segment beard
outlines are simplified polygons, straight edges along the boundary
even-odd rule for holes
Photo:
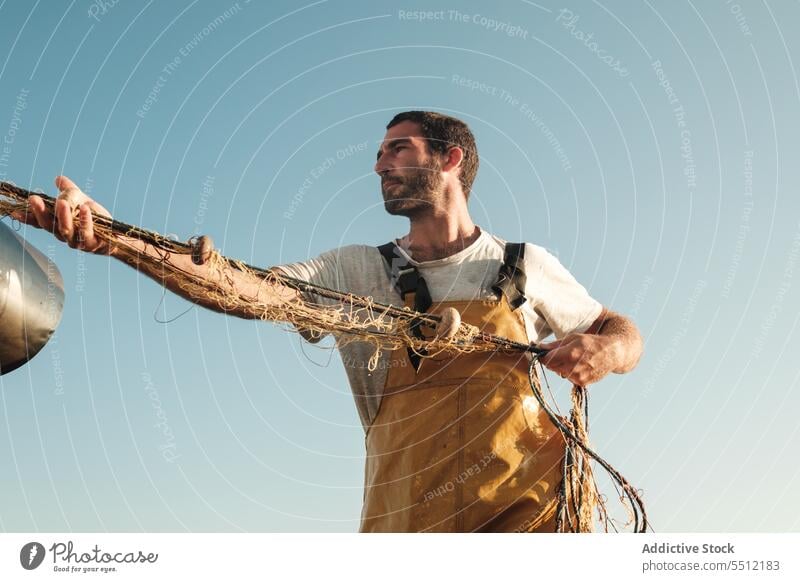
[[[443,179],[440,173],[440,164],[434,160],[413,169],[405,170],[404,175],[390,175],[382,178],[382,191],[385,209],[389,214],[410,217],[418,216],[430,210],[441,196]]]

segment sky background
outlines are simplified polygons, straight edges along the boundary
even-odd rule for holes
[[[530,241],[550,249],[602,304],[633,317],[645,337],[645,355],[634,373],[607,378],[590,389],[591,432],[595,448],[642,491],[653,527],[658,532],[800,531],[798,388],[800,266],[800,100],[797,2],[527,2],[268,2],[4,1],[0,3],[0,138],[8,151],[0,166],[0,178],[55,194],[52,178],[63,172],[122,220],[179,237],[210,234],[225,254],[263,267],[301,259],[348,243],[380,244],[407,231],[407,221],[385,214],[372,165],[386,124],[399,110],[433,109],[467,120],[476,135],[482,163],[469,206],[478,225],[506,239]],[[64,277],[67,303],[54,339],[28,365],[0,379],[0,531],[357,531],[362,496],[364,439],[340,358],[329,346],[311,347],[279,326],[231,318],[191,306],[119,262],[70,250],[42,231],[27,230],[25,237],[55,261]],[[419,10],[438,11],[423,21],[412,16]],[[551,377],[553,388],[563,395],[569,387]]]

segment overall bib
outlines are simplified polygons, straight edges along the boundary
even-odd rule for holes
[[[448,353],[420,359],[402,347],[391,352],[387,377],[379,410],[366,434],[365,496],[360,529],[364,532],[553,532],[555,528],[556,492],[561,482],[565,441],[532,396],[528,374],[529,354],[509,353]],[[486,332],[528,344],[523,317],[518,308],[524,301],[523,245],[508,245],[497,284],[500,300],[451,301],[430,305],[430,299],[420,301],[420,295],[427,295],[427,287],[413,266],[401,271],[398,286],[407,306],[436,314],[446,307],[457,308],[463,320]],[[380,249],[387,261],[391,252],[386,244]]]

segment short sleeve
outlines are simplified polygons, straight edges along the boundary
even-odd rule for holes
[[[554,256],[543,248],[528,243],[526,250],[526,268],[527,280],[526,291],[533,308],[539,316],[536,332],[539,338],[544,338],[553,333],[558,340],[571,333],[581,333],[587,330],[602,312],[602,304],[590,296],[588,292]]]
[[[344,291],[340,265],[343,249],[334,249],[325,252],[316,257],[303,261],[279,265],[272,268],[284,273],[290,277],[328,288]],[[305,302],[327,305],[335,304],[335,301],[321,297],[317,295],[308,293],[300,294]],[[302,336],[307,340],[313,343],[318,342],[328,334],[312,334],[306,330],[298,329]]]
[[[341,278],[339,265],[341,253],[341,249],[334,249],[323,253],[316,257],[304,261],[285,264],[274,267],[291,277],[317,285],[335,289],[341,286]],[[304,299],[311,302],[320,302],[324,300],[316,295],[304,294]]]

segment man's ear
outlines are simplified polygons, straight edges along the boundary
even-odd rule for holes
[[[449,172],[454,170],[460,166],[464,156],[464,151],[459,147],[456,146],[449,148],[445,154],[445,161],[442,167],[442,171]]]

